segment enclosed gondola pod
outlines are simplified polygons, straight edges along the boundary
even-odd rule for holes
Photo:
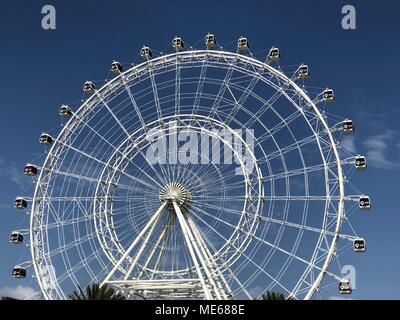
[[[343,132],[346,134],[353,134],[355,130],[355,128],[354,124],[352,120],[347,119],[343,121],[342,126]]]
[[[53,143],[53,139],[50,135],[46,133],[43,133],[40,135],[39,142],[41,144],[49,145]]]
[[[113,61],[111,65],[111,72],[116,73],[114,74],[119,74],[123,72],[123,68],[121,64],[122,63],[116,62],[118,61]]]
[[[17,197],[14,201],[14,208],[22,210],[26,209],[28,205],[27,201],[23,198],[21,197]]]
[[[217,46],[217,42],[216,37],[212,34],[207,34],[205,38],[205,42],[207,49],[212,49],[216,47]]]
[[[365,252],[366,250],[366,245],[365,240],[361,238],[358,238],[353,240],[353,247],[356,253],[357,252]]]
[[[352,288],[349,280],[343,280],[339,282],[339,293],[342,294],[351,294],[352,292]]]
[[[241,50],[241,52],[248,51],[250,48],[250,46],[248,41],[247,38],[243,37],[240,37],[238,40],[238,42],[237,46],[240,52]]]
[[[152,52],[150,48],[145,46],[141,49],[140,53],[141,57],[145,60],[151,60],[152,58]]]
[[[323,95],[323,101],[328,104],[334,103],[335,101],[335,95],[333,89],[330,89],[328,88],[324,90]]]
[[[274,62],[279,62],[279,61],[281,57],[279,48],[272,47],[274,48],[271,48],[268,55],[269,59],[270,60]]]
[[[178,37],[174,37],[173,42],[172,40],[172,45],[174,49],[178,52],[182,51],[184,48],[184,43],[182,39],[183,38]]]
[[[371,208],[371,202],[369,196],[360,196],[358,201],[359,205],[359,208],[363,210],[367,210]]]
[[[59,115],[63,117],[71,117],[73,114],[72,110],[67,106],[66,105],[62,105],[59,110]]]
[[[27,273],[26,269],[21,266],[15,266],[12,271],[12,276],[15,278],[25,278]]]
[[[310,76],[310,71],[308,65],[303,64],[299,66],[297,70],[297,74],[299,78],[304,80],[309,78]]]
[[[31,164],[26,164],[25,169],[24,167],[24,171],[25,175],[30,176],[36,176],[38,172],[38,168],[35,166]]]
[[[15,244],[19,244],[23,243],[24,237],[22,233],[15,231],[13,231],[10,236],[10,243]]]
[[[363,170],[367,168],[367,161],[365,156],[363,156],[359,155],[355,157],[354,164],[357,170]]]
[[[84,83],[83,88],[84,92],[94,93],[96,89],[95,85],[92,82],[88,81]]]

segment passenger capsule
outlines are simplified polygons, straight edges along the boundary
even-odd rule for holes
[[[343,132],[346,134],[350,134],[354,133],[355,129],[355,127],[353,121],[347,119],[343,121],[342,126]]]
[[[73,114],[72,110],[67,106],[66,105],[62,105],[59,110],[59,112],[60,116],[65,117],[71,117]]]
[[[304,80],[309,78],[310,76],[310,71],[308,66],[303,64],[301,65],[300,65],[297,71],[297,74],[299,78],[304,79]]]
[[[323,101],[328,104],[336,102],[335,101],[335,95],[333,90],[328,88],[324,90],[323,95]]]
[[[365,240],[361,238],[356,238],[358,239],[354,239],[353,243],[353,247],[356,253],[357,252],[364,252],[366,251],[366,247]]]
[[[279,61],[281,57],[279,48],[276,48],[274,47],[270,49],[269,54],[268,56],[271,61],[275,62],[279,62]]]
[[[86,83],[85,81],[83,88],[84,92],[88,92],[92,93],[95,92],[96,88],[94,84],[91,82],[87,81]]]
[[[50,135],[46,133],[42,133],[40,136],[39,141],[40,144],[45,144],[49,145],[53,143],[53,139]]]
[[[352,288],[349,280],[343,280],[339,282],[339,290],[340,294],[351,294],[352,292]]]
[[[140,52],[141,57],[145,60],[151,60],[152,58],[152,52],[150,48],[145,46],[145,47],[142,48]]]
[[[38,168],[35,166],[31,164],[26,164],[24,171],[25,175],[29,176],[33,176],[37,175],[38,171]]]
[[[123,68],[121,64],[119,62],[115,61],[113,61],[111,65],[111,72],[116,73],[114,74],[119,74],[123,72]]]
[[[248,38],[242,37],[240,37],[238,41],[238,42],[237,46],[240,51],[245,52],[243,51],[248,51],[250,48],[249,43],[247,39]]]
[[[174,37],[173,42],[172,40],[172,45],[174,49],[178,52],[182,51],[184,48],[184,43],[182,39],[183,38],[178,37]]]
[[[217,42],[216,37],[212,34],[207,34],[205,38],[205,42],[207,49],[212,49],[216,47],[217,46]]]
[[[27,273],[25,268],[24,268],[21,266],[15,266],[12,271],[12,276],[15,278],[25,278]]]
[[[27,208],[28,204],[26,200],[25,199],[21,197],[17,197],[14,201],[14,208],[22,210]]]
[[[19,244],[23,243],[24,237],[22,233],[18,232],[15,231],[11,233],[10,238],[10,243],[15,244]]]
[[[354,164],[356,168],[357,169],[361,170],[362,169],[366,169],[367,167],[367,162],[365,156],[364,156],[359,155],[355,157]]]
[[[371,208],[371,204],[370,199],[368,196],[360,196],[358,201],[359,203],[359,208],[365,210],[365,209],[369,209]]]

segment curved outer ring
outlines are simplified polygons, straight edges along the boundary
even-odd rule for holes
[[[337,166],[339,194],[338,212],[334,235],[324,263],[318,275],[305,297],[305,299],[310,299],[318,288],[334,256],[339,236],[340,228],[344,218],[344,202],[345,198],[344,189],[344,181],[340,158],[334,139],[329,129],[328,125],[313,101],[309,97],[294,81],[278,70],[267,64],[250,57],[234,53],[224,51],[202,50],[193,50],[173,53],[168,55],[157,57],[152,60],[144,62],[126,71],[121,75],[110,81],[97,91],[99,92],[109,90],[120,80],[122,75],[135,74],[146,68],[149,63],[154,64],[158,62],[163,64],[168,61],[175,62],[177,56],[194,58],[209,57],[213,57],[219,59],[226,57],[261,68],[265,69],[293,88],[308,104],[313,110],[326,131],[331,145]],[[42,197],[39,190],[44,171],[41,169],[35,189],[32,205],[30,224],[30,233],[32,261],[33,266],[38,279],[39,285],[46,299],[51,299],[51,295],[45,290],[39,270],[38,262],[44,260],[40,252],[45,249],[43,243],[36,243],[36,241],[41,242],[40,236],[43,232],[38,223],[39,231],[37,230],[36,219],[40,221],[41,215],[37,216],[34,211],[37,203]],[[69,126],[76,116],[73,116],[64,127],[59,134],[56,140],[57,141],[64,135],[66,130],[70,130]],[[81,112],[91,103],[96,99],[96,95],[92,95],[78,110],[77,113]],[[57,143],[52,146],[45,160],[45,164],[52,160],[52,154]],[[326,159],[322,157],[326,172],[327,168]],[[321,148],[319,139],[316,137],[319,148]],[[61,288],[55,288],[57,291]]]

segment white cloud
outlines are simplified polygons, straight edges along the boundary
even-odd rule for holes
[[[368,137],[363,144],[367,149],[366,155],[368,163],[376,167],[388,169],[395,169],[400,167],[400,160],[398,155],[393,152],[398,150],[395,148],[391,148],[396,146],[396,132],[392,130],[386,130],[380,134]]]
[[[346,136],[341,142],[341,146],[343,147],[352,153],[357,153],[356,148],[355,138],[352,136]]]
[[[35,290],[34,289],[30,287],[26,287],[19,285],[18,286],[14,288],[10,287],[7,286],[0,289],[0,297],[5,297],[5,296],[14,298],[22,300],[30,297],[35,294]]]
[[[26,185],[26,180],[23,172],[23,168],[18,169],[15,164],[11,164],[7,163],[4,159],[0,158],[0,177],[3,179],[8,179],[15,183],[21,190],[25,189],[27,184]]]
[[[24,179],[24,175],[22,171],[23,170],[18,170],[15,165],[11,165],[8,170],[9,178],[21,189],[27,188],[26,187],[26,180]]]

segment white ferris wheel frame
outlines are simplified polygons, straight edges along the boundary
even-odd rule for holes
[[[85,111],[89,110],[105,96],[110,92],[121,86],[128,87],[126,79],[131,79],[142,72],[147,72],[150,64],[152,68],[169,63],[175,63],[178,57],[181,61],[195,59],[205,61],[210,58],[228,61],[239,61],[245,64],[250,64],[257,68],[265,70],[279,79],[287,87],[293,88],[312,109],[327,134],[337,166],[337,174],[339,191],[336,226],[334,230],[331,244],[324,263],[304,299],[310,299],[318,289],[324,276],[328,272],[328,268],[335,254],[336,249],[344,216],[344,204],[345,198],[342,164],[336,144],[328,125],[315,103],[295,81],[270,65],[245,55],[224,51],[202,50],[190,50],[164,55],[142,63],[122,73],[98,90],[86,101],[82,105],[76,113],[81,116]],[[57,161],[57,154],[61,151],[55,146],[63,146],[63,138],[74,131],[74,127],[80,120],[74,115],[59,134],[56,140],[59,144],[53,144],[44,163],[45,170],[41,170],[36,185],[32,202],[30,226],[30,246],[33,266],[38,279],[39,285],[46,299],[52,299],[51,291],[43,281],[41,264],[51,264],[46,259],[44,244],[42,240],[43,236],[42,221],[43,216],[41,210],[46,199],[46,184],[50,180],[52,172]],[[294,103],[282,88],[276,88],[297,107],[308,123],[303,110]],[[328,165],[324,156],[321,151],[326,179],[327,176]],[[320,151],[322,147],[317,134],[310,124]],[[51,289],[57,291],[60,296],[64,295],[59,287]],[[269,83],[267,79],[263,79],[262,75],[258,75],[262,81]],[[330,183],[325,179],[327,191]],[[140,119],[143,126],[145,121]]]

